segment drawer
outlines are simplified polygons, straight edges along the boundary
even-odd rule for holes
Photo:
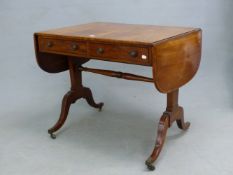
[[[149,48],[145,47],[130,46],[122,45],[109,44],[95,43],[89,43],[89,51],[90,57],[94,57],[94,58],[112,61],[129,63],[133,64],[150,65],[149,50]]]
[[[86,56],[87,54],[87,45],[85,42],[72,40],[57,39],[53,39],[49,38],[39,37],[39,41],[38,39],[39,45],[39,50],[42,52],[56,53],[69,55]]]

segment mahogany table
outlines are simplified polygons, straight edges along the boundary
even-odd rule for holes
[[[101,110],[103,103],[96,103],[93,98],[92,93],[90,89],[82,85],[82,72],[85,71],[124,79],[141,81],[153,83],[158,91],[167,95],[167,107],[161,118],[159,123],[156,142],[152,153],[146,161],[146,165],[150,170],[154,170],[153,162],[157,159],[165,141],[167,130],[175,120],[180,129],[185,130],[189,128],[190,122],[184,122],[183,108],[178,103],[178,94],[179,88],[187,83],[193,78],[199,67],[201,55],[201,29],[195,28],[171,27],[148,25],[123,24],[115,23],[92,23],[79,25],[52,30],[40,32],[34,34],[34,40],[37,63],[43,70],[52,73],[56,73],[69,70],[71,82],[71,88],[63,98],[60,117],[56,124],[48,131],[52,138],[57,137],[53,134],[63,126],[69,111],[70,105],[80,98],[84,98],[90,106]],[[127,73],[84,67],[81,65],[92,59],[99,60],[124,63],[152,67],[152,77],[146,77]]]

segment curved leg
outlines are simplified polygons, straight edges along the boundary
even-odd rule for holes
[[[167,130],[169,126],[169,115],[168,115],[165,113],[164,113],[161,118],[159,124],[158,128],[157,137],[154,149],[150,157],[146,160],[145,164],[146,164],[149,170],[154,170],[155,168],[153,164],[152,164],[158,157],[162,149],[163,145],[165,141]]]
[[[99,108],[99,111],[101,111],[104,104],[105,103],[100,102],[102,103],[95,103],[91,90],[88,88],[84,87],[83,89],[84,93],[83,94],[83,98],[85,98],[88,104],[93,107],[95,108]]]
[[[190,124],[189,122],[184,123],[184,115],[183,108],[178,105],[178,94],[179,90],[178,89],[174,91],[167,94],[167,106],[166,110],[160,120],[159,125],[156,142],[154,149],[150,157],[147,159],[146,164],[149,170],[154,170],[155,168],[152,164],[158,157],[160,153],[162,148],[165,141],[167,130],[172,125],[174,121],[176,121],[179,128],[183,130],[187,130],[189,128]]]
[[[179,128],[183,130],[187,130],[189,128],[190,124],[190,122],[184,122],[184,115],[183,108],[181,107],[179,107],[180,112],[180,116],[178,120],[176,120],[176,122]]]
[[[82,76],[81,71],[77,68],[84,62],[80,62],[75,59],[72,58],[68,59],[69,68],[71,83],[71,89],[63,98],[60,116],[58,120],[54,126],[48,130],[48,132],[51,136],[51,138],[55,139],[56,137],[53,133],[60,129],[64,124],[66,120],[69,110],[71,104],[77,102],[75,101],[81,98],[85,98],[87,100],[88,104],[96,108],[98,108],[101,110],[103,103],[96,104],[94,101],[91,90],[89,88],[83,87],[82,82]]]
[[[60,116],[57,122],[53,127],[48,130],[49,135],[50,133],[51,138],[55,139],[57,135],[53,134],[55,132],[63,126],[67,118],[67,117],[71,103],[74,103],[79,97],[72,91],[68,91],[70,92],[66,93],[64,97],[63,96],[61,111]]]

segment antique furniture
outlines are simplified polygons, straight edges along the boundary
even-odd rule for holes
[[[70,105],[80,98],[84,98],[90,106],[101,110],[103,103],[95,103],[90,89],[82,85],[82,72],[84,71],[130,80],[135,80],[153,83],[159,92],[167,94],[167,107],[160,120],[158,128],[157,137],[154,149],[151,155],[146,161],[146,165],[151,170],[155,169],[152,164],[157,158],[163,146],[165,139],[167,130],[175,121],[180,129],[185,130],[189,128],[190,122],[184,122],[183,109],[178,103],[178,94],[179,88],[187,83],[193,78],[199,67],[201,55],[201,29],[195,28],[171,27],[148,25],[120,24],[118,23],[96,23],[92,23],[68,27],[36,33],[34,35],[34,40],[37,63],[43,70],[52,73],[56,73],[69,70],[71,82],[71,88],[63,98],[60,117],[56,124],[48,131],[52,138],[55,138],[54,132],[61,128],[67,117]],[[152,78],[137,75],[107,70],[83,67],[82,65],[91,59],[124,63],[152,67]]]

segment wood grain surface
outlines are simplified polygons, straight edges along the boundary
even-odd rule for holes
[[[67,56],[71,56],[77,59],[85,59],[86,61],[93,59],[131,64],[147,66],[152,67],[152,73],[155,86],[161,93],[168,93],[177,89],[184,85],[193,78],[199,67],[201,55],[201,29],[196,28],[176,27],[131,24],[109,23],[105,23],[97,22],[56,29],[42,32],[38,32],[34,34],[37,61],[41,68],[48,72],[60,72],[68,69]]]
[[[122,42],[132,43],[132,42],[140,44],[150,44],[172,37],[189,32],[195,31],[195,28],[181,27],[166,26],[146,25],[132,24],[112,23],[96,22],[94,23],[82,24],[80,25],[65,27],[57,29],[54,29],[42,32],[38,32],[39,35],[48,36],[54,37],[55,35],[60,37],[69,38],[78,38],[88,40],[108,41],[117,42],[121,41]]]

